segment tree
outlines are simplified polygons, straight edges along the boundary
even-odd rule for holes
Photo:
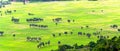
[[[89,28],[89,26],[86,26],[86,28]]]
[[[14,37],[17,35],[13,34],[13,38]]]
[[[59,47],[58,51],[66,51],[66,47],[63,45],[59,45]]]
[[[120,29],[118,29],[118,32],[120,32]]]
[[[55,34],[52,34],[53,37],[55,37]]]
[[[61,33],[59,33],[59,36],[61,36]]]
[[[96,43],[92,41],[90,42],[89,43],[89,47],[94,48],[96,44]]]
[[[91,34],[89,33],[87,33],[87,37],[90,38],[91,36]]]
[[[66,45],[59,45],[59,49],[56,51],[66,51],[68,49],[73,49],[73,46],[68,45],[64,44]]]
[[[72,20],[67,20],[68,23],[72,22],[70,21]]]
[[[82,32],[78,32],[78,35],[82,35]]]
[[[96,46],[96,43],[92,41],[87,45],[90,47],[90,51]]]
[[[69,32],[65,32],[63,33],[67,35],[68,33]]]
[[[112,28],[118,28],[118,25],[114,24],[114,25],[109,26]]]
[[[16,35],[17,34],[13,34],[14,40],[16,36]]]
[[[26,4],[26,0],[23,0],[23,4],[25,5]]]

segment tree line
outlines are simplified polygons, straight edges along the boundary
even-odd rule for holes
[[[8,0],[11,1],[16,1],[20,2],[25,1],[29,1],[33,2],[38,1],[75,1],[73,0]],[[87,0],[90,1],[98,1],[96,0]],[[79,1],[80,0],[78,0],[78,1]]]
[[[86,45],[78,45],[77,43],[71,46],[72,45],[63,44],[65,45],[59,45],[57,50],[50,50],[53,51],[82,51],[80,50],[85,51],[120,51],[120,35],[119,37],[115,36],[114,37],[110,39],[104,38],[100,38],[102,39],[97,40],[97,42],[93,42],[93,41],[90,42]]]

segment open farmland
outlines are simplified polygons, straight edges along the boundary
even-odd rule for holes
[[[0,31],[4,31],[4,32],[3,36],[0,36],[0,51],[49,51],[53,49],[54,50],[58,49],[58,45],[65,44],[74,45],[72,44],[78,43],[78,45],[85,45],[89,43],[90,41],[94,41],[98,40],[97,36],[101,35],[105,36],[109,36],[109,38],[112,38],[114,36],[119,36],[120,34],[118,31],[120,24],[120,1],[116,0],[117,1],[72,1],[48,2],[41,2],[29,3],[25,5],[22,4],[24,3],[18,2],[12,2],[12,4],[8,5],[7,4],[4,8],[0,8],[0,14],[2,14],[0,17]],[[41,38],[40,42],[41,42],[45,42],[50,41],[50,45],[46,45],[40,48],[37,48],[37,46],[39,43],[39,42],[33,41],[27,41],[27,37],[39,37]],[[31,18],[40,18],[44,19],[43,21],[35,22],[27,22],[26,19],[30,19]],[[41,25],[47,25],[47,27],[38,27],[34,26],[30,27],[30,24]],[[19,21],[18,23],[17,23],[11,20],[13,17],[20,20]],[[7,14],[3,13],[7,10],[9,10],[13,12],[9,14],[9,13]],[[52,20],[57,18],[61,18],[62,19],[58,22]],[[111,28],[110,26],[112,25],[116,25],[119,27],[115,28]],[[100,32],[100,34],[94,35],[93,33],[96,32]],[[87,33],[91,34],[91,37],[86,36]],[[84,34],[80,35],[78,34],[78,32],[82,32]],[[58,42],[59,41],[62,43],[58,44]],[[15,34],[15,37],[12,35]],[[54,34],[55,36],[52,35]],[[60,35],[61,33],[61,37]],[[65,33],[66,32],[68,33]]]

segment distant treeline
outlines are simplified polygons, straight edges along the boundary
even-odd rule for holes
[[[37,1],[72,1],[74,0],[24,0],[26,1],[36,2]],[[10,0],[13,1],[20,2],[25,1],[23,0]]]
[[[71,0],[29,0],[32,1],[73,1]]]
[[[8,0],[10,1],[14,1],[18,2],[29,1],[33,2],[38,1],[80,1],[78,0]],[[90,1],[98,1],[96,0],[87,0]]]

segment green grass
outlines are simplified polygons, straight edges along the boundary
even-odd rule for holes
[[[116,29],[112,29],[111,30],[110,25],[115,24],[120,25],[120,5],[120,1],[116,1],[118,0],[114,1],[100,1],[96,2],[88,1],[68,2],[69,1],[63,2],[44,2],[30,3],[26,5],[24,5],[21,3],[12,3],[11,5],[7,5],[6,8],[2,8],[0,9],[1,11],[10,10],[18,10],[16,11],[18,12],[7,15],[3,14],[3,16],[0,16],[0,31],[4,31],[5,33],[3,37],[1,35],[0,40],[0,51],[49,51],[52,49],[57,49],[58,47],[57,41],[59,41],[60,40],[62,44],[68,44],[72,45],[76,43],[80,44],[79,45],[83,44],[85,45],[91,41],[96,41],[97,39],[97,37],[93,35],[92,36],[90,39],[85,36],[86,35],[80,36],[79,35],[78,37],[77,32],[80,31],[88,33],[92,33],[96,31],[99,31],[100,28],[103,28],[103,33],[102,31],[101,35],[108,35],[111,37],[115,36],[119,36],[120,34]],[[31,28],[29,27],[29,23],[26,22],[26,18],[31,18],[33,17],[37,17],[44,18],[45,20],[44,22],[40,22],[36,24],[44,24],[49,26],[50,27],[46,30]],[[38,49],[37,47],[36,47],[38,43],[34,42],[27,42],[26,39],[27,36],[40,37],[42,37],[42,41],[46,41],[50,40],[51,41],[51,45],[50,46],[46,46]],[[54,22],[51,21],[53,20],[51,19],[59,17],[63,18],[63,21],[56,26]],[[12,22],[11,21],[11,17],[13,16],[17,18],[20,18],[20,24],[15,24]],[[69,32],[73,31],[73,35],[67,34],[69,35],[64,35],[63,33],[64,31],[68,31]],[[80,29],[81,25],[82,26],[86,27],[84,26],[89,25],[90,27],[89,29],[85,28],[84,29]],[[76,21],[73,23],[67,23],[68,18],[69,19],[74,20]],[[33,16],[28,16],[27,13],[30,12],[36,14]],[[56,38],[52,37],[52,33],[55,33],[57,36]],[[12,36],[12,34],[16,34],[16,38],[14,39]],[[62,33],[62,36],[58,36],[58,35],[58,33]],[[95,13],[90,12],[93,10],[95,10]],[[105,10],[104,11],[102,14],[101,10]],[[111,33],[108,33],[109,32]]]

